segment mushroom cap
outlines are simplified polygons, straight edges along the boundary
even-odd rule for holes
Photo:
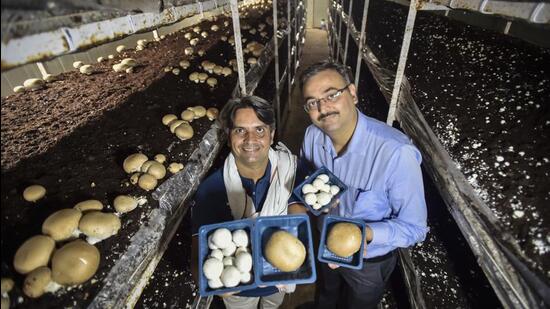
[[[309,205],[315,205],[313,204],[317,203],[317,197],[315,193],[306,193],[304,197],[305,202]]]
[[[126,173],[128,173],[139,172],[142,165],[148,160],[147,156],[141,153],[134,153],[136,154],[132,154],[125,159],[123,163],[123,168]]]
[[[302,186],[302,193],[305,194],[312,193],[316,193],[318,190],[311,184],[306,184]]]
[[[119,63],[126,65],[128,67],[133,67],[137,66],[137,61],[135,59],[131,58],[125,58]]]
[[[207,109],[206,114],[207,118],[211,121],[217,119],[217,118],[219,114],[219,110],[217,108],[213,107]]]
[[[104,61],[106,59],[102,56],[101,56],[97,58],[97,62],[100,63]]]
[[[319,179],[325,183],[325,184],[329,182],[329,176],[326,174],[321,174],[317,176],[316,179]]]
[[[168,115],[164,115],[162,119],[162,123],[165,125],[169,125],[170,122],[177,119],[177,116],[173,114],[166,114]]]
[[[198,38],[194,38],[192,39],[191,39],[189,43],[191,44],[189,45],[196,46],[198,44],[199,40]]]
[[[204,262],[203,267],[203,273],[205,277],[212,280],[220,277],[224,267],[223,263],[221,260],[214,258],[209,258]]]
[[[219,26],[217,25],[213,25],[209,28],[213,31],[218,31],[219,30]]]
[[[348,257],[356,253],[360,248],[363,240],[361,230],[356,224],[345,222],[341,222],[333,225],[328,233],[327,238],[327,242],[326,244],[328,249],[335,254],[342,257]]]
[[[215,278],[217,279],[212,279],[208,280],[208,286],[212,289],[217,289],[223,287],[223,284],[220,278]]]
[[[21,85],[17,86],[16,85],[13,89],[13,92],[16,93],[21,93],[25,91],[25,87]]]
[[[84,65],[79,68],[80,73],[89,75],[93,73],[93,67],[90,65]]]
[[[211,77],[206,80],[208,81],[206,81],[209,86],[213,87],[217,85],[217,79],[213,77]]]
[[[132,174],[130,178],[130,182],[135,185],[136,184],[138,183],[140,175],[142,175],[138,172],[137,172],[133,174]]]
[[[187,55],[192,55],[194,51],[195,50],[191,47],[187,47],[186,49],[185,47],[184,53]]]
[[[222,250],[223,255],[226,256],[232,256],[235,252],[237,247],[236,246],[232,241],[229,241],[228,245],[224,248]]]
[[[25,241],[17,250],[14,257],[14,267],[17,272],[21,274],[26,274],[39,267],[48,265],[52,253],[55,248],[55,242],[51,237],[43,235],[36,235]]]
[[[187,123],[187,121],[186,120],[182,120],[178,119],[173,121],[169,124],[169,128],[171,132],[171,133],[175,133],[176,128],[185,123]]]
[[[126,46],[124,45],[119,45],[116,47],[116,51],[119,53],[120,53],[126,49]]]
[[[119,230],[121,226],[121,222],[119,218],[115,215],[111,213],[105,213],[97,211],[93,211],[84,215],[80,221],[79,228],[83,233],[89,237],[97,238],[102,240],[116,234]]]
[[[175,129],[175,132],[176,136],[182,140],[186,140],[192,138],[194,134],[194,130],[193,130],[192,126],[187,123],[183,123]]]
[[[175,162],[173,162],[169,164],[168,169],[172,174],[174,174],[178,172],[184,168],[183,164]]]
[[[215,258],[219,260],[223,260],[224,257],[222,251],[219,249],[213,249],[210,253],[210,257],[211,257]]]
[[[44,80],[44,81],[48,82],[52,82],[57,80],[57,76],[52,74],[46,74],[46,76],[45,74],[43,78]]]
[[[213,69],[213,72],[218,75],[221,75],[223,70],[223,66],[217,65],[215,65]]]
[[[62,209],[53,213],[43,222],[42,227],[42,232],[43,234],[51,236],[53,240],[58,241],[67,240],[73,236],[78,227],[79,221],[82,216],[82,212],[76,209],[67,208],[69,209]]]
[[[23,191],[23,198],[27,201],[31,202],[35,202],[44,197],[46,193],[46,189],[42,186],[40,185],[32,185],[28,187]]]
[[[112,67],[115,72],[120,72],[124,71],[129,68],[130,68],[130,67],[122,63],[117,63],[119,64],[114,64]]]
[[[153,160],[149,160],[142,164],[142,165],[140,169],[141,172],[145,173],[153,163],[153,162],[157,162]]]
[[[143,189],[147,191],[153,190],[157,185],[158,183],[157,179],[153,176],[149,174],[145,173],[140,176],[138,182],[138,186]]]
[[[91,210],[101,210],[103,209],[103,205],[99,200],[91,199],[87,200],[77,203],[73,208],[83,212]]]
[[[11,291],[14,285],[14,283],[13,279],[9,278],[2,277],[1,280],[1,294],[3,295]]]
[[[241,275],[240,282],[246,284],[250,282],[252,277],[251,278],[251,273],[249,272],[245,272],[241,273]]]
[[[193,72],[189,75],[188,79],[189,77],[189,80],[194,81],[198,81],[199,79],[199,73],[197,72]]]
[[[225,268],[226,265],[227,266],[233,266],[234,264],[235,258],[231,256],[225,256],[224,258],[223,256],[222,262]]]
[[[217,246],[218,248],[223,249],[229,247],[232,243],[232,235],[230,231],[226,228],[217,228],[212,235],[212,240],[213,244]]]
[[[240,283],[241,275],[238,269],[234,266],[228,266],[222,271],[221,276],[220,278],[225,287],[234,287],[238,285]]]
[[[238,254],[237,254],[235,258],[235,265],[240,272],[249,272],[252,268],[252,257],[250,253],[246,252],[242,252]]]
[[[202,72],[198,74],[198,77],[200,82],[204,82],[208,79],[208,75],[206,73]]]
[[[201,29],[199,26],[196,26],[192,28],[193,32],[198,33],[200,33]]]
[[[330,192],[333,196],[339,193],[340,192],[340,188],[336,185],[331,185],[330,188]]]
[[[76,62],[72,62],[74,63],[72,64],[75,69],[79,69],[80,67],[84,65],[85,64],[81,61],[74,61]]]
[[[173,70],[172,68],[172,73],[175,75],[179,75],[181,71],[180,70],[179,68],[174,68]]]
[[[158,154],[154,156],[154,160],[162,164],[166,161],[166,156],[163,154]]]
[[[206,114],[206,108],[202,106],[198,105],[199,106],[196,106],[188,108],[188,109],[192,110],[195,115],[195,119],[197,119],[205,116]]]
[[[224,67],[222,71],[222,73],[224,76],[228,76],[232,74],[232,72],[231,68],[227,67]]]
[[[145,172],[151,175],[157,179],[159,180],[165,177],[166,173],[166,169],[163,164],[160,163],[156,161],[149,161],[147,162],[152,162],[148,167],[146,171]],[[177,130],[176,128],[176,136],[177,134],[178,128]],[[180,125],[183,126],[184,124]]]
[[[100,259],[100,255],[99,251],[96,247],[78,239],[65,245],[55,252],[52,259],[52,277],[55,282],[64,285],[74,285],[82,283],[88,280],[94,275],[98,268]]]
[[[41,88],[44,86],[45,82],[44,80],[37,78],[32,78],[24,81],[23,85],[25,89],[30,90],[36,90]]]
[[[329,193],[324,192],[320,192],[316,194],[317,200],[318,203],[322,205],[320,206],[324,206],[329,204],[332,198],[332,195]]]
[[[129,212],[133,210],[138,206],[138,202],[134,197],[127,195],[120,195],[116,197],[115,198],[113,203],[115,210],[119,213],[125,213]]]
[[[179,62],[180,67],[182,67],[184,69],[188,68],[190,65],[189,61],[187,60],[183,60]]]
[[[181,119],[185,120],[186,121],[193,121],[195,118],[195,113],[190,109],[185,109],[181,114]]]
[[[267,261],[274,266],[284,272],[289,272],[297,270],[303,263],[306,257],[306,251],[305,247],[299,239],[287,231],[280,230],[273,233],[266,244],[264,251],[264,255]]]
[[[51,271],[47,266],[43,266],[34,270],[27,275],[24,281],[23,286],[23,290],[24,294],[31,298],[36,298],[42,296],[45,292],[48,285],[52,280]]]
[[[207,38],[208,36],[208,32],[204,31],[199,34],[204,38]]]
[[[232,240],[235,244],[236,246],[241,247],[246,247],[248,244],[249,240],[248,235],[245,230],[241,229],[237,229],[232,232]]]

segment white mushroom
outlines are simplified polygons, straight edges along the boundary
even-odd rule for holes
[[[138,65],[137,61],[135,59],[131,58],[124,58],[120,63],[125,65],[129,67],[134,67]]]
[[[7,294],[8,293],[12,290],[14,286],[14,282],[13,279],[4,277],[2,277],[1,280],[1,294],[2,296]]]
[[[42,227],[42,233],[46,235],[50,236],[56,241],[61,241],[69,239],[73,237],[77,237],[79,233],[78,228],[78,224],[83,214],[77,209],[69,209],[62,209],[53,213],[43,222]]]
[[[185,110],[180,115],[182,120],[190,122],[194,120],[195,118],[195,114],[193,110],[189,108]]]
[[[208,75],[205,73],[199,73],[198,75],[199,81],[200,83],[204,83],[208,78]]]
[[[201,28],[198,26],[196,26],[192,28],[193,32],[197,33],[197,34],[201,32]]]
[[[103,213],[98,211],[94,211],[84,215],[80,221],[79,226],[79,230],[83,232],[87,237],[88,243],[93,244],[108,238],[118,233],[119,229],[120,231],[121,223],[119,217],[111,213]]]
[[[325,185],[324,183],[320,189],[320,191],[328,193],[330,193],[330,185],[325,183]]]
[[[199,49],[197,53],[200,57],[201,56],[205,55],[205,53],[206,53],[204,49]]]
[[[250,253],[244,252],[240,252],[242,253],[237,254],[235,258],[235,265],[240,272],[249,272],[252,268],[252,257]]]
[[[235,250],[235,255],[237,255],[242,252],[249,252],[247,247],[237,247],[236,252]]]
[[[209,77],[211,78],[208,78],[206,82],[207,82],[207,84],[211,87],[215,87],[217,84],[217,79],[213,77]]]
[[[125,64],[121,63],[117,63],[119,64],[114,64],[112,67],[115,72],[121,72],[125,71],[130,68]]]
[[[192,47],[188,47],[184,49],[185,56],[186,55],[192,55],[194,53],[194,49]]]
[[[193,35],[193,34],[189,32],[184,34],[184,38],[188,39],[186,40],[191,40],[191,39]]]
[[[305,202],[309,205],[315,205],[313,204],[317,203],[317,197],[315,193],[307,193],[304,197]]]
[[[231,68],[227,67],[224,67],[222,70],[222,75],[224,75],[226,77],[232,74],[232,72]]]
[[[199,40],[198,38],[194,38],[190,40],[189,44],[192,46],[196,46],[198,44]]]
[[[241,277],[241,275],[239,271],[236,267],[232,266],[228,266],[222,271],[221,276],[221,280],[224,286],[228,288],[237,286],[239,284]]]
[[[53,82],[57,80],[57,76],[52,74],[48,74],[44,75],[43,79],[48,83]]]
[[[190,65],[190,62],[187,60],[183,60],[179,62],[179,64],[183,69],[187,69]]]
[[[237,229],[232,232],[232,240],[235,244],[236,246],[241,247],[245,247],[247,246],[249,241],[248,236],[245,230],[241,229]]]
[[[212,25],[210,29],[215,32],[219,30],[219,26],[214,24],[215,25]]]
[[[324,192],[321,192],[317,193],[317,199],[318,203],[322,206],[328,205],[330,203],[332,196],[331,194]]]
[[[27,201],[31,202],[35,202],[39,200],[44,197],[46,193],[46,189],[43,186],[39,185],[32,185],[28,187],[23,191],[23,198]]]
[[[217,228],[212,235],[212,243],[221,249],[224,249],[232,245],[232,235],[230,231],[226,228]]]
[[[329,176],[326,174],[321,174],[317,176],[316,179],[319,179],[323,181],[323,183],[328,183],[329,181]]]
[[[76,62],[72,62],[74,63],[72,64],[75,69],[79,69],[80,67],[84,65],[85,64],[81,61],[74,61]]]
[[[338,194],[340,192],[340,188],[336,185],[331,185],[330,188],[330,192],[333,196]]]
[[[209,249],[213,250],[217,250],[218,249],[219,251],[219,248],[214,244],[212,240],[213,234],[212,234],[208,236],[207,241],[207,242]],[[222,255],[223,257],[223,252]],[[220,251],[221,253],[221,250]]]
[[[45,81],[41,79],[37,78],[32,78],[24,81],[23,85],[26,90],[32,90],[32,91],[40,89],[44,87],[45,83]]]
[[[247,63],[250,65],[255,65],[257,63],[257,59],[253,57],[249,57],[251,58],[248,58]]]
[[[105,57],[101,56],[97,58],[97,62],[100,63],[104,62],[106,60]]]
[[[312,208],[316,210],[319,210],[322,206],[321,204],[317,203],[316,203],[312,205]]]
[[[231,256],[235,253],[236,249],[236,245],[231,241],[230,240],[227,246],[228,247],[222,248],[222,252],[224,255],[225,256]]]
[[[138,172],[133,174],[132,174],[130,178],[130,182],[135,185],[138,183],[140,175],[142,175]]]
[[[223,262],[216,258],[209,258],[204,262],[203,267],[203,273],[205,277],[212,280],[220,277],[223,271],[224,267]]]
[[[134,197],[127,195],[120,195],[114,198],[113,205],[117,213],[126,213],[131,211],[138,207],[138,201]]]
[[[199,72],[194,72],[190,74],[188,78],[190,79],[188,80],[195,82],[195,83],[199,83]]]
[[[251,273],[249,272],[244,272],[246,273],[241,273],[241,275],[240,282],[244,284],[246,284],[250,282],[251,280]]]
[[[201,31],[201,35],[203,38],[207,38],[208,36],[208,32],[204,31],[202,33]]]
[[[317,191],[317,189],[311,184],[304,184],[306,185],[302,186],[302,193],[305,194],[312,193],[316,193]]]
[[[116,47],[116,51],[119,53],[122,53],[126,48],[126,46],[124,45],[119,45]]]
[[[317,190],[316,191],[322,190],[321,189],[325,183],[324,182],[323,180],[319,179],[315,179],[312,183],[313,187]]]
[[[114,59],[114,55],[112,54],[110,54],[106,57],[109,59]]]
[[[180,70],[179,68],[174,68],[173,70],[172,68],[172,73],[175,75],[179,75],[181,71]]]
[[[21,274],[26,274],[39,267],[48,265],[51,255],[55,248],[55,242],[51,237],[43,235],[36,235],[25,241],[17,250],[15,254],[13,264],[16,271]]]
[[[13,90],[14,93],[21,93],[25,91],[25,87],[21,85],[14,87]]]
[[[214,279],[208,280],[208,286],[212,289],[217,289],[223,287],[223,284],[220,278],[219,277]]]
[[[97,248],[79,239],[67,244],[55,252],[52,258],[52,277],[55,282],[64,285],[74,285],[82,283],[86,281],[92,277],[98,269],[100,258],[100,254]]]
[[[231,256],[227,256],[222,259],[222,260],[224,267],[227,266],[233,266],[234,264],[234,260],[235,258]]]
[[[93,67],[90,65],[82,65],[79,69],[80,73],[87,75],[91,75],[93,72]]]
[[[217,259],[221,261],[222,261],[224,257],[222,251],[219,249],[213,249],[210,253],[210,257],[216,258]]]
[[[103,205],[99,200],[92,199],[88,200],[87,200],[77,203],[73,208],[78,210],[82,212],[93,210],[99,211],[103,209]]]

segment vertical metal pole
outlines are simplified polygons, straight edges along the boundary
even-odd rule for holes
[[[340,56],[341,36],[343,20],[342,21],[342,17],[341,10],[338,15],[339,17],[338,33],[336,43],[337,51],[336,56],[336,61],[339,61],[340,57]],[[340,5],[340,9],[342,7],[341,3]],[[337,12],[338,14],[338,11]]]
[[[342,63],[345,65],[347,60],[347,55],[349,40],[349,33],[351,22],[351,14],[353,2],[353,0],[350,0],[348,12],[348,23],[346,29],[346,36],[344,52]]]
[[[356,67],[354,82],[356,88],[356,92],[358,92],[359,86],[359,79],[362,61],[362,56],[364,43],[366,39],[366,29],[367,19],[369,4],[369,0],[365,0],[362,19],[361,30],[358,47],[358,51]]]
[[[419,0],[411,0],[405,30],[398,66],[395,78],[393,90],[387,119],[386,123],[391,126],[395,120],[395,114],[399,97],[401,86],[407,59],[409,49],[413,31],[416,14],[417,10],[416,11],[417,1]]]
[[[287,0],[287,56],[287,103],[286,103],[289,109],[290,109],[291,103],[291,92],[292,90],[291,83],[293,76],[291,68],[291,60],[292,62],[291,53],[292,44],[291,35],[291,22],[290,18],[291,14],[291,0]]]
[[[282,131],[281,116],[281,110],[279,94],[279,82],[280,76],[279,67],[278,42],[278,38],[277,34],[278,28],[277,4],[277,0],[273,0],[272,4],[273,8],[273,28],[274,50],[275,80],[275,100],[276,120],[277,136],[280,140]]]
[[[504,34],[508,34],[511,27],[512,22],[511,21],[507,21],[505,27],[503,31]]]
[[[237,60],[239,83],[241,91],[241,97],[247,95],[246,90],[246,85],[244,68],[244,64],[242,46],[242,41],[240,29],[240,24],[237,0],[230,0],[230,5],[231,9],[233,26],[234,34],[235,47]]]

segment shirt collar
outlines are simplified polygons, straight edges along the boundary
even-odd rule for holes
[[[354,153],[363,154],[366,149],[364,143],[361,139],[362,139],[364,133],[367,129],[367,120],[360,111],[356,107],[357,115],[357,124],[353,134],[349,143],[344,153]],[[323,133],[323,139],[317,142],[322,146],[325,151],[330,153],[334,157],[336,156],[336,152],[333,145],[332,141],[328,135]],[[361,131],[362,133],[357,134]]]
[[[269,183],[271,175],[271,164],[269,160],[268,162],[268,166],[267,164],[266,169],[263,176],[260,178],[256,184],[257,185],[264,184],[267,180],[267,183]],[[240,177],[244,188],[248,191],[252,190],[253,189],[255,184],[254,183],[252,179],[241,176]]]

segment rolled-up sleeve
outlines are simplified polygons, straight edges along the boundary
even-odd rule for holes
[[[421,156],[418,150],[412,145],[403,145],[396,150],[389,161],[387,172],[386,185],[389,202],[392,212],[392,217],[378,222],[369,222],[368,225],[372,230],[373,234],[373,238],[367,247],[367,257],[370,257],[368,253],[369,249],[384,246],[388,246],[394,249],[399,247],[404,248],[424,240],[428,231],[427,222],[427,213],[424,192],[422,173],[420,166],[421,162]]]

